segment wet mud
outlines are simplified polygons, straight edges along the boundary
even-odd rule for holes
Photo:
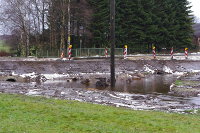
[[[184,76],[179,77],[176,81],[171,87],[171,93],[172,93],[177,96],[190,97],[195,96],[193,97],[197,97],[200,96],[200,73],[191,73],[189,74],[188,74]]]
[[[137,87],[142,84],[147,87],[141,86],[138,88],[134,88],[134,84],[131,88],[132,83],[128,83],[124,84],[121,80],[117,80],[117,87],[115,91],[111,91],[108,87],[99,89],[95,87],[95,79],[89,81],[91,82],[87,85],[81,83],[81,79],[77,79],[76,81],[70,80],[67,78],[63,80],[60,79],[48,80],[45,82],[27,82],[29,83],[18,82],[0,81],[0,93],[21,94],[31,96],[42,96],[50,98],[55,98],[71,100],[75,100],[83,102],[87,102],[112,106],[129,108],[139,110],[154,110],[170,112],[186,113],[188,109],[189,110],[196,109],[200,108],[200,104],[197,104],[199,99],[179,97],[168,94],[170,86],[170,83],[174,81],[174,80],[169,81],[168,79],[172,79],[172,76],[165,77],[161,76],[157,77],[157,76],[151,76],[140,80],[136,80],[132,81]],[[168,81],[165,85],[164,83],[158,84],[156,83],[165,82],[163,78]],[[151,79],[154,80],[156,79],[159,82],[155,83],[151,82]],[[122,87],[122,83],[124,85],[130,87]],[[86,75],[89,77],[94,77],[93,73],[91,76]],[[166,87],[161,87],[160,85],[164,86]],[[126,82],[126,80],[123,81]]]
[[[111,91],[109,87],[110,82],[109,79],[109,60],[101,60],[99,61],[69,61],[65,62],[61,61],[4,61],[0,62],[0,93],[21,94],[35,96],[41,96],[71,100],[76,100],[85,102],[89,102],[97,104],[109,105],[118,107],[122,107],[140,110],[156,110],[170,112],[176,112],[183,113],[188,112],[187,110],[199,109],[200,107],[198,94],[186,96],[184,95],[180,95],[173,89],[179,85],[175,84],[173,88],[171,85],[176,82],[177,78],[184,80],[188,78],[188,73],[200,70],[199,61],[140,61],[118,60],[116,63],[116,89]],[[196,80],[199,77],[192,77]],[[192,87],[194,88],[200,85],[197,85]]]

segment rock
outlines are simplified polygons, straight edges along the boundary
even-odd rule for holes
[[[81,81],[81,84],[88,85],[89,85],[90,81],[89,79],[85,79]]]
[[[131,83],[132,81],[131,77],[130,79],[129,77],[126,81],[127,83]]]
[[[106,78],[96,78],[100,80],[96,82],[96,88],[105,88],[109,86],[106,81]]]
[[[166,73],[165,72],[161,70],[157,70],[156,72],[155,70],[155,74],[161,75]]]
[[[35,79],[35,82],[38,83],[39,83],[47,81],[47,78],[45,76],[41,75],[37,75]]]
[[[94,88],[87,88],[87,90],[97,90]]]
[[[128,74],[124,73],[122,75],[121,73],[118,77],[119,80],[127,80],[128,78],[132,78],[133,75]]]
[[[109,79],[111,78],[107,79],[107,83],[111,83],[111,79]],[[116,79],[115,77],[115,81],[116,83]]]
[[[137,76],[141,78],[145,78],[145,75],[141,73],[137,73]]]
[[[72,81],[75,82],[79,79],[76,78],[72,78]]]
[[[103,88],[101,89],[108,87],[109,86],[106,82],[98,81],[96,83],[96,88]]]
[[[132,96],[132,99],[135,100],[144,100],[146,98],[143,96]]]
[[[134,77],[133,75],[132,80],[141,80],[141,77],[135,76]]]

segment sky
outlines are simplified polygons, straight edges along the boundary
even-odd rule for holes
[[[187,1],[191,2],[191,6],[192,6],[191,10],[192,10],[194,15],[200,19],[200,0],[189,0]],[[199,21],[200,21],[200,20],[199,19]]]

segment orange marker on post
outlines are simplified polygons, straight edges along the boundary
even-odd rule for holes
[[[105,48],[105,56],[107,59],[108,55],[108,50],[109,49]]]
[[[152,49],[154,59],[156,59],[156,47],[154,45]]]
[[[69,45],[68,50],[69,51],[68,56],[69,60],[71,60],[72,52],[72,45]]]
[[[188,59],[188,48],[185,48],[185,59]]]
[[[126,44],[124,47],[124,59],[127,59],[127,52],[128,46]]]

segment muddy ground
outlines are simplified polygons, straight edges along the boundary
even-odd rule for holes
[[[107,89],[97,89],[94,87],[86,87],[88,82],[94,84],[101,79],[105,80],[101,85],[109,88],[109,81],[110,63],[108,59],[62,61],[58,59],[58,60],[27,61],[18,60],[0,61],[0,93],[10,93],[41,96],[58,98],[71,100],[75,100],[120,107],[124,107],[141,110],[161,110],[169,112],[184,112],[187,110],[196,109],[200,108],[200,105],[198,97],[199,93],[194,94],[194,90],[187,93],[181,90],[178,83],[171,87],[171,91],[165,94],[163,93],[134,93],[114,91]],[[140,80],[143,78],[148,78],[149,75],[156,74],[173,74],[179,76],[179,80],[191,79],[199,80],[199,78],[195,77],[200,71],[200,61],[182,60],[181,61],[175,60],[126,60],[120,60],[116,60],[116,75],[117,80],[123,80],[128,83],[134,80]],[[56,84],[62,80],[64,82],[71,82],[70,86]],[[85,87],[76,86],[77,82],[82,84]],[[191,78],[187,78],[189,73],[197,73],[189,76]],[[198,88],[198,84],[192,88]],[[51,84],[46,84],[46,82],[51,82]]]
[[[184,75],[182,76],[177,79],[175,83],[174,82],[172,86],[171,87],[171,93],[172,93],[177,96],[189,97],[194,96],[200,96],[200,73],[190,73],[186,75]]]
[[[14,72],[17,74],[33,73],[34,72],[40,74],[67,74],[88,73],[109,73],[110,71],[110,59],[81,60],[61,61],[60,59],[53,61],[18,61],[14,60],[8,61],[0,61],[0,72],[3,73],[10,73]],[[137,71],[146,72],[151,72],[159,70],[161,71],[165,71],[169,73],[180,72],[200,72],[200,64],[199,66],[200,61],[184,60],[131,60],[117,60],[115,65],[117,74],[118,73],[123,72],[133,72]]]

